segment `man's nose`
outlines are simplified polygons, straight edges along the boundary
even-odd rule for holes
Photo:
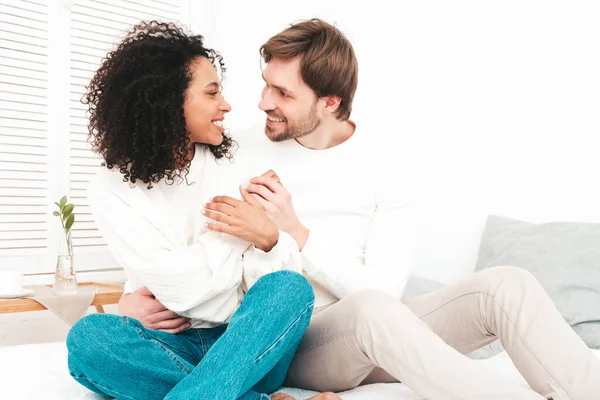
[[[271,111],[275,109],[276,108],[275,104],[271,101],[268,95],[263,94],[259,103],[259,108],[263,111]]]

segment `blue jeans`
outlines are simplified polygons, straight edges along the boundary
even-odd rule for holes
[[[74,379],[94,392],[119,399],[167,399],[188,400],[241,399],[245,400],[268,399],[267,393],[272,393],[282,386],[294,354],[309,323],[314,302],[312,287],[302,275],[288,271],[280,271],[263,276],[248,292],[228,324],[212,329],[190,329],[177,335],[147,329],[137,320],[115,315],[95,314],[84,317],[73,326],[67,338],[69,370]]]

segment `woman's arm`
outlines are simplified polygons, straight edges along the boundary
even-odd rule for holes
[[[88,195],[94,218],[113,255],[120,265],[146,287],[169,309],[178,313],[184,313],[209,299],[226,292],[239,285],[242,279],[241,258],[249,243],[239,240],[225,240],[219,233],[208,231],[198,236],[191,245],[180,244],[150,221],[153,219],[144,214],[143,208],[127,202],[119,195],[102,185],[90,185]]]

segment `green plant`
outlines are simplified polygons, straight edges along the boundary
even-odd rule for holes
[[[52,212],[54,216],[60,217],[60,221],[62,226],[65,233],[65,237],[69,254],[72,256],[72,248],[70,232],[73,225],[75,221],[74,208],[73,204],[68,203],[67,197],[66,195],[61,198],[59,202],[55,202],[59,210]]]

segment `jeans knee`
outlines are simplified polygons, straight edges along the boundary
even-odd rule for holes
[[[260,278],[251,289],[268,291],[275,295],[273,298],[277,298],[284,302],[288,303],[292,302],[300,306],[305,307],[313,304],[315,298],[313,289],[310,283],[302,274],[287,270],[283,270],[264,275]]]
[[[90,336],[97,327],[98,314],[94,314],[85,316],[77,321],[72,327],[69,331],[67,336],[66,343],[67,347],[69,351],[76,349],[80,343]]]
[[[96,345],[100,343],[108,343],[110,340],[110,331],[109,324],[114,325],[115,319],[121,318],[115,315],[97,314],[91,314],[80,319],[70,330],[66,340],[66,344],[68,352],[69,366],[72,372],[78,372],[72,370],[77,368],[83,364],[97,363],[98,361],[105,352],[101,346]]]

